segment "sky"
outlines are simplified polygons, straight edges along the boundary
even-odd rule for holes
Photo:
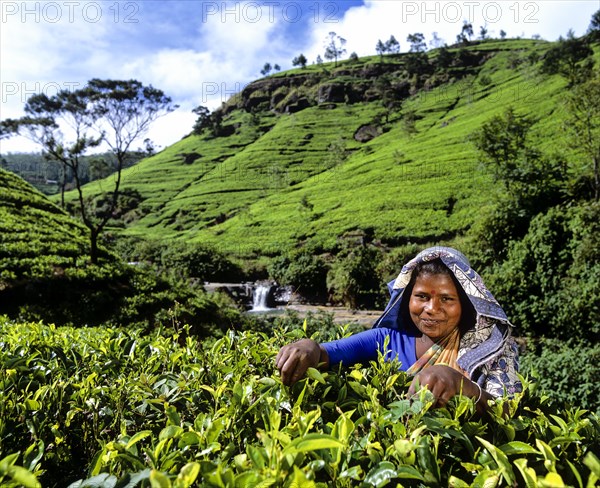
[[[408,50],[407,34],[421,32],[429,43],[435,34],[448,44],[454,44],[465,20],[471,22],[476,36],[483,25],[491,37],[498,37],[502,29],[511,37],[540,37],[552,42],[572,28],[577,37],[586,32],[594,12],[600,9],[600,0],[535,0],[459,1],[353,0],[339,1],[317,0],[197,1],[193,0],[23,1],[0,0],[0,80],[1,94],[0,119],[21,117],[26,99],[36,93],[54,94],[60,89],[78,89],[92,78],[111,79],[135,79],[162,90],[180,106],[177,110],[155,122],[147,135],[158,149],[171,145],[189,133],[196,117],[191,111],[200,104],[214,109],[253,80],[262,77],[260,72],[266,62],[277,64],[284,70],[292,68],[292,59],[303,52],[310,64],[323,54],[328,33],[333,32],[345,39],[346,57],[355,52],[358,56],[373,55],[378,40],[386,41],[392,35],[399,41],[402,53]],[[22,136],[0,141],[0,153],[38,151],[38,147]]]

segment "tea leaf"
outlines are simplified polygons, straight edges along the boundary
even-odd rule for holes
[[[583,482],[580,474],[574,465],[568,460],[566,460],[566,461],[570,468],[574,476],[578,483],[579,488],[583,488]]]
[[[355,480],[359,480],[363,477],[364,472],[361,466],[354,466],[350,468],[343,471],[339,474],[338,478],[342,479],[345,478],[349,478]]]
[[[298,438],[291,442],[283,451],[284,454],[290,453],[314,451],[321,449],[338,448],[343,447],[343,443],[330,435],[313,433],[314,434],[308,434],[302,438]]]
[[[180,436],[183,432],[183,428],[177,425],[170,425],[162,429],[162,430],[159,435],[159,440],[165,440],[176,437]]]
[[[502,452],[508,456],[515,454],[540,454],[540,452],[528,444],[520,441],[513,441],[498,447]]]
[[[36,476],[23,467],[12,465],[8,470],[8,474],[12,479],[12,480],[26,488],[41,488],[41,483],[37,480]]]
[[[193,462],[185,465],[180,471],[176,479],[173,484],[173,488],[188,488],[194,483],[198,476],[200,472],[200,466],[197,462]]]
[[[315,380],[322,384],[326,384],[326,382],[321,373],[316,369],[315,368],[309,367],[307,371],[307,376],[311,379]]]
[[[411,466],[401,465],[396,468],[396,477],[400,478],[409,479],[416,479],[422,481],[426,481],[422,474],[415,468]]]
[[[588,452],[584,458],[583,462],[592,472],[600,480],[600,460],[593,452]]]
[[[128,442],[125,447],[128,450],[138,442],[143,439],[151,435],[152,435],[152,431],[146,430],[147,431],[142,431],[135,434]]]
[[[364,481],[376,487],[381,487],[387,484],[389,481],[397,476],[397,472],[394,465],[388,461],[382,461],[370,470],[366,476]]]
[[[149,477],[151,488],[171,488],[172,485],[168,477],[163,473],[159,471],[153,469],[151,472]]]
[[[477,440],[483,445],[492,456],[496,462],[501,472],[508,484],[513,484],[515,480],[515,476],[510,463],[508,459],[504,453],[489,442],[482,438],[476,435]]]

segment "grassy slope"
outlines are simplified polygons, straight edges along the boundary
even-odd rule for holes
[[[393,115],[387,132],[367,143],[358,143],[353,138],[354,131],[383,111],[378,102],[312,107],[290,115],[261,114],[260,124],[273,127],[266,133],[257,132],[249,123],[249,115],[236,111],[226,123],[239,122],[241,126],[233,136],[212,139],[190,136],[124,172],[124,187],[134,187],[144,196],[143,217],[123,231],[128,234],[157,238],[178,238],[198,242],[208,242],[235,256],[250,257],[273,255],[308,239],[326,249],[334,247],[340,235],[360,229],[372,229],[375,237],[390,245],[412,242],[452,241],[472,225],[481,208],[489,204],[495,185],[480,167],[470,136],[482,123],[512,104],[519,113],[528,113],[538,120],[533,133],[550,150],[564,147],[561,104],[565,83],[560,77],[542,77],[525,61],[517,68],[509,68],[509,59],[516,54],[523,58],[532,50],[543,50],[549,45],[544,42],[516,40],[512,41],[492,41],[475,46],[479,50],[488,50],[491,56],[477,75],[415,95],[404,106],[417,112],[417,135],[407,134],[398,114]],[[338,162],[327,147],[342,140],[350,154],[344,162]],[[92,193],[108,185],[106,181],[89,185],[85,191]],[[191,153],[202,155],[191,164],[183,164],[184,156]],[[486,74],[492,82],[485,86],[479,81]],[[375,57],[363,62],[378,62]]]
[[[25,277],[33,277],[47,276],[57,271],[59,267],[63,268],[75,265],[80,258],[87,256],[89,246],[85,228],[52,203],[42,194],[19,177],[0,169],[0,187],[2,191],[0,198],[0,290],[4,280]]]

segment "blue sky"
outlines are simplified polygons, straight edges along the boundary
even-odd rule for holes
[[[213,108],[260,75],[264,63],[278,64],[284,69],[291,68],[291,59],[303,52],[311,64],[323,52],[326,35],[332,30],[347,40],[347,55],[355,51],[359,56],[375,54],[377,39],[387,40],[393,34],[400,42],[402,51],[407,51],[406,35],[421,31],[429,42],[434,32],[448,44],[453,43],[465,19],[472,22],[476,35],[483,24],[494,37],[503,29],[509,37],[538,35],[547,40],[555,40],[572,28],[578,36],[586,32],[593,13],[600,8],[600,0],[553,0],[441,1],[359,0],[337,1],[321,0],[193,1],[158,0],[118,1],[20,1],[0,0],[0,50],[1,118],[18,117],[28,96],[41,91],[51,96],[59,88],[78,88],[91,78],[136,79],[161,89],[180,105],[180,109],[155,123],[149,134],[159,147],[168,146],[190,132],[195,117],[191,109],[201,104]],[[21,137],[0,142],[0,152],[37,150]]]

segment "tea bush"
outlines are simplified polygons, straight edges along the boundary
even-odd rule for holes
[[[290,388],[282,386],[272,360],[280,345],[305,335],[305,330],[275,328],[269,333],[228,331],[221,339],[198,340],[185,328],[175,331],[171,328],[144,335],[141,331],[112,328],[59,328],[39,323],[16,323],[0,318],[0,483],[6,486],[99,486],[114,487],[137,486],[170,487],[204,486],[225,487],[267,486],[340,487],[348,486],[379,487],[391,483],[397,486],[594,486],[600,478],[600,422],[596,415],[576,407],[550,407],[547,398],[526,381],[524,392],[493,407],[487,419],[476,418],[472,400],[458,396],[447,408],[433,410],[426,390],[413,399],[406,396],[409,379],[394,363],[379,361],[349,369],[325,372],[309,369],[308,377]],[[501,414],[504,405],[509,414]]]
[[[541,338],[536,340],[529,340],[526,354],[521,357],[521,368],[523,372],[528,372],[536,376],[541,388],[549,392],[553,400],[562,403],[568,402],[573,405],[578,405],[600,413],[600,348],[600,343],[591,343],[576,339],[565,341]]]

